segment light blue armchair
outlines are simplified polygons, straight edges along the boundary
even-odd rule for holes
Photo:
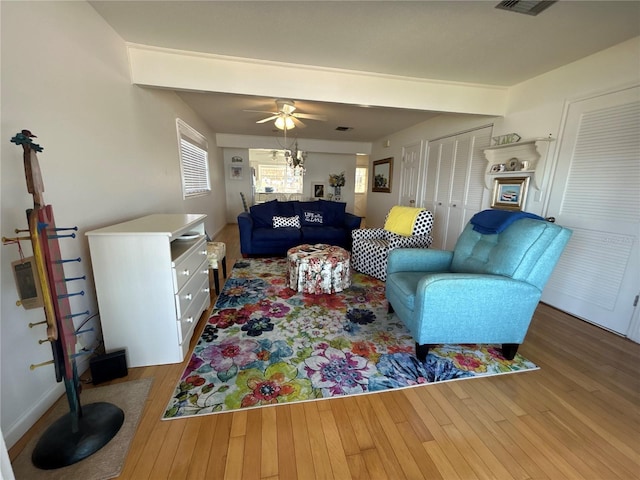
[[[437,344],[482,343],[502,343],[503,357],[513,359],[519,346],[523,342],[543,289],[571,234],[569,230],[527,213],[488,210],[475,215],[461,234],[453,251],[426,249],[397,249],[389,253],[386,292],[390,311],[394,311],[409,329],[416,342],[416,354],[421,361],[425,360],[430,347]]]

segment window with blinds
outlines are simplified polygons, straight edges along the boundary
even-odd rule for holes
[[[183,193],[183,198],[191,197],[205,194],[211,191],[208,164],[208,145],[205,137],[180,119],[176,120],[178,137]]]

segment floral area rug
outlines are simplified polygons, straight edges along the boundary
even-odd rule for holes
[[[286,258],[238,260],[219,297],[188,364],[181,377],[164,414],[164,419],[176,418],[285,403],[367,393],[463,378],[516,372],[539,368],[518,354],[512,361],[505,360],[496,345],[442,345],[431,349],[425,362],[418,361],[414,354],[414,341],[403,323],[394,314],[388,314],[383,281],[353,271],[351,287],[339,293],[318,295],[297,293],[286,286]]]

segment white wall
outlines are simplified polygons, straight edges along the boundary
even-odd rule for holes
[[[244,211],[241,198],[239,193],[244,193],[248,206],[251,205],[252,186],[251,175],[251,169],[248,149],[223,148],[224,165],[224,169],[226,188],[226,219],[227,223],[237,223],[237,216]],[[231,165],[243,167],[243,174],[241,180],[231,179],[230,172]],[[232,163],[232,157],[238,156],[243,159],[243,163]]]
[[[304,184],[304,197],[312,197],[311,187],[313,183],[325,183],[325,199],[328,199],[328,195],[334,193],[334,189],[329,186],[329,175],[345,172],[345,186],[341,188],[341,202],[346,202],[346,211],[350,213],[354,212],[354,202],[355,196],[354,192],[356,160],[356,155],[348,154],[310,153],[307,162]]]
[[[88,276],[83,297],[73,297],[73,312],[97,311],[87,240],[84,235],[87,230],[151,213],[207,213],[207,231],[213,235],[226,224],[223,162],[213,134],[197,116],[174,94],[168,91],[146,89],[131,85],[125,43],[86,2],[0,2],[2,51],[1,120],[0,218],[1,234],[11,236],[16,227],[25,228],[25,210],[33,206],[32,197],[27,193],[22,162],[22,148],[10,143],[9,139],[23,128],[31,129],[45,150],[38,154],[45,186],[44,200],[54,207],[57,226],[79,226],[79,239],[60,241],[63,258],[82,257],[82,264],[71,266],[69,274]],[[12,445],[46,410],[65,389],[56,382],[53,367],[49,366],[30,371],[29,365],[52,359],[50,344],[37,344],[46,335],[43,325],[30,329],[27,323],[45,320],[42,309],[26,310],[16,306],[17,295],[9,263],[19,258],[16,245],[0,248],[0,272],[1,302],[0,317],[1,427],[8,445]],[[178,116],[208,137],[213,194],[184,201],[182,195],[175,120]],[[96,340],[89,335],[80,339],[80,347],[93,345]],[[25,255],[31,255],[30,244],[22,242]]]
[[[640,83],[640,36],[613,47],[519,84],[508,90],[507,113],[504,117],[493,117],[446,114],[374,142],[371,153],[371,162],[392,156],[396,158],[394,168],[391,194],[369,192],[367,204],[367,226],[382,226],[387,211],[398,202],[400,174],[399,161],[403,146],[421,140],[432,140],[493,123],[493,136],[516,131],[523,139],[541,137],[546,138],[550,136],[558,140],[552,143],[548,154],[549,166],[544,178],[539,202],[530,204],[527,210],[546,216],[546,201],[552,177],[553,164],[568,160],[556,158],[556,148],[562,137],[561,126],[567,101],[598,93],[602,93],[632,84]],[[391,147],[384,147],[388,139]]]

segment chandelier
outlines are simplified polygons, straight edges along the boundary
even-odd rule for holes
[[[287,133],[288,129],[285,124],[283,131],[284,137],[284,144],[280,143],[280,140],[276,139],[276,140],[284,152],[285,161],[288,168],[292,171],[293,175],[303,176],[305,172],[305,162],[307,157],[307,153],[300,150],[299,151],[297,137],[291,145],[287,145]]]
[[[305,172],[305,162],[307,157],[307,153],[299,150],[297,140],[296,140],[292,150],[289,149],[285,150],[285,158],[287,165],[292,171],[294,175],[303,175]]]

